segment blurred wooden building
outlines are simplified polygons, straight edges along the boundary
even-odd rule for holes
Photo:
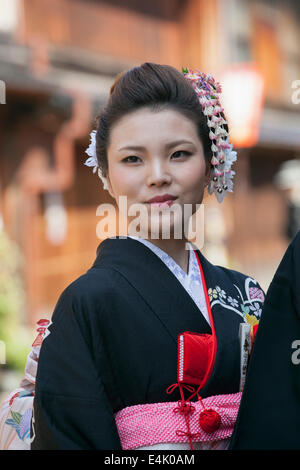
[[[223,214],[219,218],[215,230],[222,224],[222,240],[230,266],[256,276],[266,288],[289,240],[285,234],[287,207],[285,196],[274,185],[274,177],[284,161],[297,158],[300,153],[299,110],[291,101],[291,81],[300,77],[299,24],[299,7],[297,2],[279,2],[236,0],[2,0],[0,22],[0,77],[6,88],[5,104],[0,104],[0,206],[5,228],[20,247],[24,257],[24,274],[28,303],[28,321],[32,325],[40,316],[50,316],[60,293],[69,283],[88,269],[92,263],[100,240],[96,237],[96,208],[100,203],[111,201],[101,183],[83,163],[87,157],[84,152],[89,143],[89,133],[93,128],[94,119],[105,102],[112,82],[118,72],[146,61],[169,64],[181,69],[182,65],[216,74],[224,67],[233,63],[254,61],[264,74],[267,92],[259,139],[256,146],[242,153],[236,166],[237,175],[236,192],[225,201]],[[209,210],[218,210],[211,201],[207,203]]]

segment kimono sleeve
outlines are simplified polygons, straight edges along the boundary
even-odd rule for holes
[[[262,316],[255,341],[247,375],[236,425],[230,446],[230,450],[291,450],[300,449],[300,428],[299,424],[300,408],[300,372],[299,350],[294,348],[299,347],[300,333],[300,232],[289,246],[279,266],[269,287],[263,308]]]
[[[44,340],[41,348],[36,381],[36,386],[31,425],[31,450],[50,450],[61,449],[71,450],[80,449],[117,450],[121,449],[120,441],[114,418],[113,411],[101,379],[94,363],[91,348],[88,344],[88,317],[79,302],[75,307],[71,288],[67,288],[62,294],[58,301],[52,317],[52,323],[48,329],[50,333]]]

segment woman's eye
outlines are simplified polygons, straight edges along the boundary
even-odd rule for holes
[[[191,153],[187,151],[183,151],[179,150],[181,151],[177,151],[172,154],[172,157],[178,158],[187,156],[191,155]]]
[[[140,158],[135,156],[131,155],[133,156],[129,156],[123,159],[124,162],[134,163],[138,161],[139,159]]]

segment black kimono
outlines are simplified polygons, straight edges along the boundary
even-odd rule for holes
[[[300,231],[288,248],[268,289],[248,371],[235,431],[231,443],[231,449],[258,449],[262,450],[293,449],[300,449]]]
[[[113,450],[122,449],[114,417],[115,412],[132,405],[179,400],[178,390],[171,395],[166,394],[167,387],[176,382],[177,370],[177,336],[184,331],[212,334],[212,329],[193,300],[174,275],[155,253],[142,243],[134,239],[117,237],[104,240],[98,247],[96,261],[87,272],[67,287],[60,297],[53,314],[49,334],[43,341],[38,366],[31,434],[32,438],[32,449],[98,449]],[[217,350],[211,374],[201,392],[202,397],[239,392],[240,376],[239,326],[241,322],[258,323],[264,295],[256,281],[238,272],[213,265],[197,250],[205,278],[217,341]]]

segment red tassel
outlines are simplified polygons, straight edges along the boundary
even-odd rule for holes
[[[212,433],[214,432],[220,427],[221,423],[221,418],[219,414],[219,413],[212,409],[205,409],[200,413],[200,417],[199,419],[200,425],[203,430],[208,433]]]

